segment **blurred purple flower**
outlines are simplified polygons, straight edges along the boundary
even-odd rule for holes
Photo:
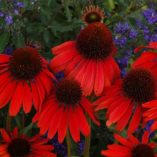
[[[120,23],[116,24],[114,31],[115,33],[119,33],[122,34],[128,32],[128,31],[130,28],[129,24],[128,23],[124,23],[118,22]]]
[[[13,49],[13,47],[9,46],[5,48],[4,53],[10,55],[12,55]]]
[[[55,152],[59,155],[63,157],[67,157],[67,150],[66,145],[62,144],[59,143],[57,139],[57,137],[55,137],[51,140],[53,147],[54,145],[55,151]]]
[[[85,142],[84,139],[81,139],[79,143],[78,141],[77,152],[80,157],[82,154],[83,154]]]
[[[116,59],[117,62],[121,70],[121,75],[123,78],[126,74],[127,73],[126,68],[128,64],[130,53],[129,53],[128,57],[127,55],[122,58],[120,58]]]
[[[117,37],[116,35],[114,41],[116,44],[117,45],[119,46],[122,47],[126,44],[127,40],[127,37],[123,36],[121,36],[117,35]]]
[[[149,28],[146,26],[144,26],[142,30],[145,36],[146,35],[150,33],[150,32]]]
[[[136,30],[132,28],[129,33],[129,37],[132,39],[136,38],[138,34]]]
[[[14,12],[17,16],[19,13],[20,12],[16,9],[15,8]]]
[[[142,29],[140,28],[143,28],[143,25],[141,21],[142,20],[136,19],[136,26],[137,24],[138,28]]]
[[[16,4],[15,5],[20,8],[22,8],[26,5],[22,2],[16,2]]]
[[[157,23],[157,11],[155,11],[155,10],[151,8],[146,10],[143,12],[143,14],[149,24],[152,24]]]
[[[155,121],[151,120],[147,122],[145,127],[144,130],[149,132],[150,134],[150,138],[153,138],[155,136],[155,132],[151,132],[151,127],[154,122]]]
[[[115,35],[114,40],[117,46],[121,47],[120,48],[126,45],[127,43],[130,39],[134,39],[136,38],[138,34],[136,30],[130,26],[127,22],[123,23],[120,23],[119,21],[119,23],[115,25],[114,31]]]
[[[157,41],[157,34],[152,34],[150,41]]]
[[[8,14],[5,18],[5,21],[7,25],[11,25],[13,22],[13,17],[9,15]]]
[[[0,17],[4,17],[4,13],[2,12],[0,12]]]

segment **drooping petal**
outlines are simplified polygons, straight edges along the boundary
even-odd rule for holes
[[[148,102],[147,102],[143,104],[143,107],[146,108],[151,108],[156,107],[157,109],[157,100],[153,100]]]
[[[127,103],[127,100],[126,102],[124,101],[123,103],[119,104],[119,106],[114,109],[113,112],[111,112],[110,116],[109,114],[109,119],[107,125],[108,126],[112,125],[111,124],[116,122],[120,120],[120,119],[126,112],[129,107],[130,103],[130,99]]]
[[[13,93],[16,86],[16,81],[11,81],[5,86],[4,90],[0,93],[0,108],[4,107],[10,100],[11,98]]]
[[[76,110],[76,112],[78,116],[80,129],[84,136],[88,136],[90,133],[90,127],[85,116],[81,107],[79,105]]]
[[[55,135],[57,131],[59,126],[62,119],[63,113],[63,107],[60,107],[55,113],[51,119],[50,121],[50,125],[48,135],[49,138],[55,137],[53,136]],[[57,120],[57,124],[56,122]]]
[[[104,74],[103,63],[99,62],[97,62],[97,66],[95,80],[94,91],[97,96],[98,96],[103,92],[104,86],[104,76],[105,78]],[[106,85],[109,86],[109,85],[110,84]]]
[[[127,111],[126,112],[117,123],[116,130],[121,131],[125,128],[128,123],[132,113],[133,107],[131,103]]]
[[[0,64],[5,64],[9,62],[10,58],[10,56],[5,54],[0,54]]]
[[[69,125],[69,129],[72,137],[75,142],[81,141],[80,140],[80,136],[78,124],[79,122],[77,118],[76,117],[77,115],[75,109],[74,110],[71,106],[69,109],[69,114],[68,119],[69,117],[68,121]]]
[[[149,134],[146,130],[146,133],[145,131],[142,137],[142,142],[143,144],[147,144],[149,140]]]
[[[92,107],[88,100],[86,98],[82,98],[82,100],[80,104],[81,104],[84,110],[88,113],[89,117],[93,120],[95,124],[100,125],[99,121],[97,120],[94,114],[93,108]]]
[[[0,129],[1,134],[2,138],[6,141],[4,142],[8,142],[8,144],[11,140],[10,136],[8,134],[4,129]]]
[[[75,42],[73,41],[66,41],[68,42],[64,42],[63,44],[56,46],[51,49],[52,53],[56,55],[60,54],[62,51],[68,48],[74,47],[73,48],[75,47]]]
[[[131,148],[133,145],[130,141],[124,138],[117,134],[114,134],[114,138],[122,144],[126,146]]]
[[[95,64],[97,64],[93,61],[89,61],[89,62],[85,70],[84,74],[84,78],[81,82],[81,85],[84,90],[85,95],[90,95],[91,94],[94,87],[94,81],[96,72],[96,68]]]
[[[63,112],[62,119],[60,123],[60,125],[58,129],[58,140],[61,144],[62,143],[66,135],[67,129],[67,125],[68,121],[67,123],[68,118],[67,120],[68,116],[68,113],[66,108]]]
[[[138,127],[140,123],[141,117],[142,119],[141,110],[141,105],[139,104],[136,109],[134,114],[130,122],[128,130],[128,134],[130,134],[134,132]]]
[[[24,88],[23,81],[19,82],[18,83],[15,90],[13,95],[12,98],[10,106],[9,111],[10,116],[16,116],[18,112],[19,112],[22,105],[24,95],[25,89]]]
[[[57,67],[59,67],[65,64],[75,57],[76,55],[77,54],[75,49],[70,48],[66,50],[65,50],[61,53],[53,58],[50,63],[50,66],[52,70],[55,70],[55,72],[58,72]],[[63,68],[62,70],[64,70]]]
[[[32,98],[33,100],[32,95],[32,93],[29,85],[25,82],[24,83],[24,94],[25,92],[23,99],[23,108],[25,113],[29,113],[32,107],[33,102]]]
[[[41,103],[38,91],[35,81],[31,81],[30,83],[32,92],[33,102],[35,109],[38,110],[41,104]]]

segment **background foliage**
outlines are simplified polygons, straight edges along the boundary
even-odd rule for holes
[[[41,53],[46,59],[50,60],[53,57],[50,51],[52,47],[66,41],[75,39],[80,30],[84,25],[81,19],[83,9],[90,4],[97,5],[104,11],[107,17],[104,21],[112,31],[114,39],[118,49],[118,52],[116,58],[122,70],[122,77],[129,67],[128,65],[137,57],[132,53],[135,47],[146,44],[150,41],[157,41],[157,11],[155,7],[157,3],[156,0],[0,0],[0,52],[3,53],[11,54],[13,50],[19,47],[22,47],[28,44],[39,48]],[[105,126],[104,113],[100,113],[102,118],[102,126],[99,128],[94,126],[92,132],[91,157],[100,156],[100,150],[108,144],[113,142],[112,133],[112,129],[108,130]],[[51,141],[55,145],[56,151],[61,157],[66,156],[66,144],[58,145],[56,138]],[[76,156],[82,152],[84,140],[84,139],[73,149],[78,150]],[[6,113],[6,109],[0,111],[1,126],[5,126],[2,119],[5,119]],[[20,125],[17,117],[15,123]],[[30,122],[28,115],[28,122]]]

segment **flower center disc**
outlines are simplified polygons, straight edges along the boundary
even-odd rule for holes
[[[81,101],[82,92],[81,88],[78,82],[73,80],[62,80],[58,85],[56,90],[56,94],[57,100],[61,103],[63,103],[69,105],[74,105],[78,103],[79,103],[80,99]]]
[[[10,70],[12,74],[15,78],[20,79],[28,80],[32,79],[39,73],[42,68],[41,58],[36,49],[28,47],[24,48],[20,48],[14,51],[13,54],[12,58],[10,60]]]
[[[152,75],[149,71],[142,69],[134,69],[136,70],[131,70],[126,76],[123,80],[122,87],[124,95],[125,95],[130,98],[137,102],[143,103],[151,100],[155,97],[155,83],[154,79]]]
[[[10,142],[12,143],[9,143],[7,150],[11,157],[25,157],[30,154],[31,148],[30,143],[25,139],[19,138],[15,138],[17,139],[14,139]]]
[[[133,149],[132,153],[132,157],[155,157],[155,156],[154,152],[152,148],[146,144],[140,144],[138,145]]]
[[[85,57],[89,59],[103,59],[110,55],[112,53],[113,45],[112,35],[110,31],[107,27],[107,26],[102,23],[98,22],[97,22],[89,25],[81,31],[76,40],[77,47],[80,53],[81,54]]]
[[[92,12],[88,13],[85,17],[85,21],[89,24],[96,22],[101,22],[102,18],[103,17],[99,16],[101,15],[96,12]]]

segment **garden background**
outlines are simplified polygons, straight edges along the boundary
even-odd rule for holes
[[[20,0],[0,0],[0,52],[11,55],[13,51],[17,48],[23,47],[27,45],[38,48],[41,54],[49,61],[52,57],[51,48],[66,41],[75,39],[80,30],[85,25],[81,18],[85,6],[94,5],[98,6],[103,10],[105,15],[104,22],[110,29],[113,35],[114,41],[118,50],[116,57],[117,62],[122,70],[121,75],[124,76],[130,64],[137,57],[134,53],[135,48],[141,45],[146,45],[151,41],[157,41],[157,0]],[[114,130],[111,128],[107,129],[105,125],[104,112],[100,112],[101,122],[101,127],[93,126],[92,129],[92,135],[90,153],[91,157],[100,157],[100,151],[106,147],[108,143],[113,143],[113,134]],[[66,143],[59,144],[56,137],[50,141],[55,146],[55,151],[59,157],[66,157],[67,154]],[[78,143],[73,145],[74,155],[79,157],[82,153],[84,145],[84,139],[82,136],[82,140]],[[32,123],[30,124],[32,112],[25,117],[26,120],[25,125],[24,132],[28,133],[31,127],[35,133],[37,128]],[[0,128],[5,126],[7,108],[0,110]],[[17,125],[22,129],[22,125],[20,119],[21,115],[20,114],[12,121],[13,125]],[[62,77],[62,73],[58,73],[57,78]]]

